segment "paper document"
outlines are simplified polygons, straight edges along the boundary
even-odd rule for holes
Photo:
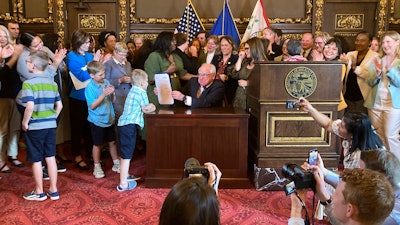
[[[72,82],[76,90],[79,90],[84,88],[89,84],[90,80],[89,78],[88,80],[81,82],[83,81],[81,81],[77,78],[76,77],[72,72],[69,72]]]
[[[165,73],[158,73],[160,74],[155,74],[155,82],[158,92],[158,98],[159,104],[164,105],[170,105],[174,104],[174,100],[172,97],[172,91],[170,79],[169,74]]]

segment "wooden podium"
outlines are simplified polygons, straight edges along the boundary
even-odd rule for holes
[[[292,162],[300,165],[308,158],[308,149],[317,148],[327,167],[337,167],[340,150],[339,139],[322,128],[305,112],[294,109],[286,109],[286,100],[305,96],[311,102],[316,109],[333,119],[339,118],[337,108],[340,101],[340,94],[342,87],[341,77],[344,64],[336,62],[266,62],[257,64],[248,81],[247,94],[247,102],[250,114],[249,129],[249,169],[255,165],[260,168],[281,168],[285,163]]]

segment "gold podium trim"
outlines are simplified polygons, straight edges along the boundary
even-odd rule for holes
[[[320,129],[319,136],[297,137],[287,136],[289,137],[277,137],[275,128],[278,121],[314,121],[314,119],[303,112],[286,112],[284,111],[280,112],[267,112],[265,120],[266,122],[265,147],[281,147],[310,146],[310,141],[313,146],[322,147],[327,147],[331,145],[331,134],[326,132],[327,131],[323,128]],[[332,112],[321,112],[324,114],[331,118],[332,118]]]

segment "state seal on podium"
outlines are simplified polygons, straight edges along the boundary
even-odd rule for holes
[[[306,98],[313,94],[317,86],[317,79],[316,75],[313,70],[303,66],[299,67],[297,67],[293,69],[286,75],[285,82],[285,88],[288,94],[294,98],[298,98],[302,97]]]

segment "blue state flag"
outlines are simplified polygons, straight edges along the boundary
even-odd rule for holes
[[[216,36],[223,35],[228,35],[232,36],[238,47],[240,42],[240,38],[239,33],[232,15],[229,5],[227,1],[224,2],[224,7],[212,28],[210,32],[210,35],[218,35]]]

